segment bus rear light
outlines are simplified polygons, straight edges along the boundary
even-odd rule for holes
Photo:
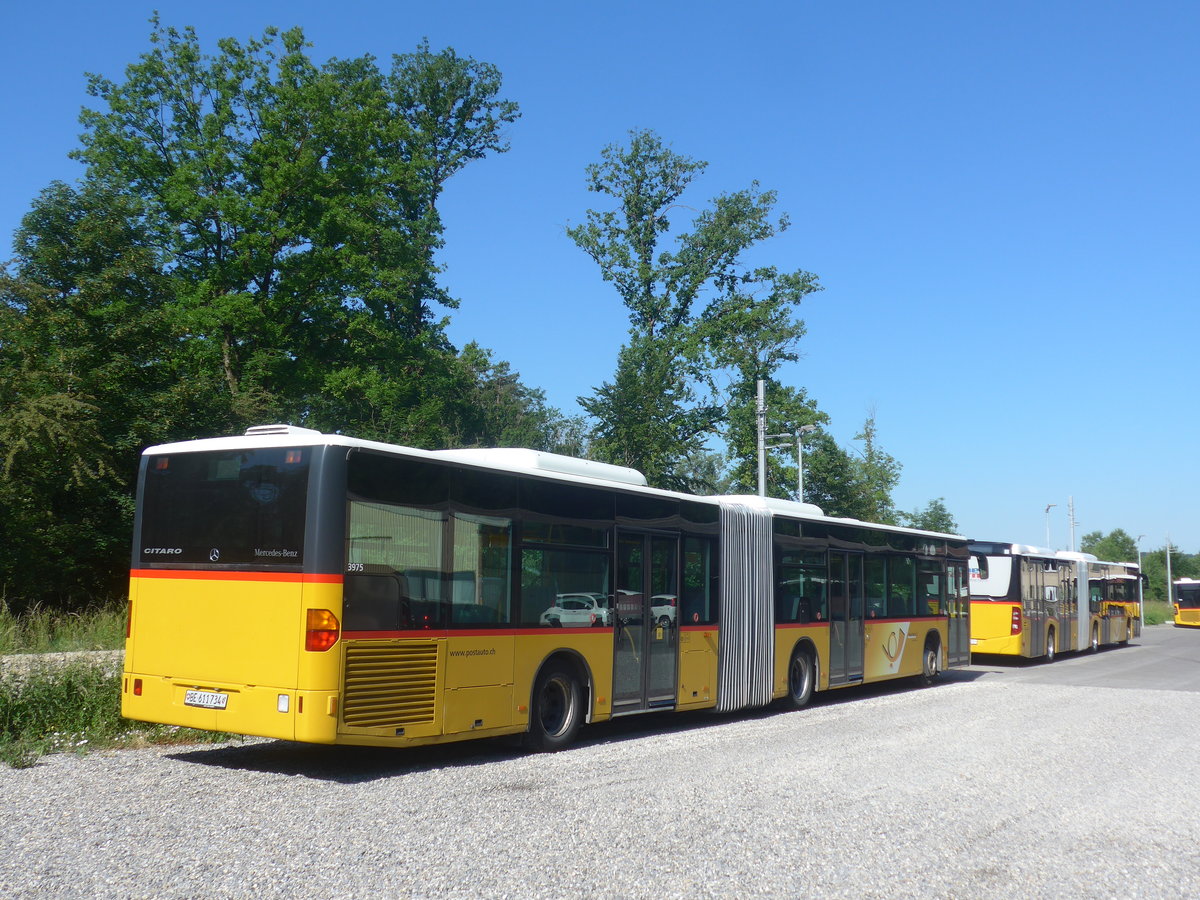
[[[1016,635],[1021,633],[1022,629],[1022,616],[1020,608],[1015,607],[1012,609],[1011,628],[1011,635]]]
[[[133,682],[133,694],[136,696],[142,696],[143,690],[143,682],[141,678],[135,678]]]
[[[328,650],[336,644],[340,635],[340,625],[338,619],[329,609],[307,609],[305,647],[306,651],[320,652]]]
[[[127,607],[126,637],[127,641],[131,637],[132,619],[132,598],[130,598]]]

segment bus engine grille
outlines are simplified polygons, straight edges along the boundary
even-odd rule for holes
[[[431,642],[397,644],[389,643],[362,642],[346,644],[343,720],[345,725],[356,727],[402,727],[434,722],[438,652],[438,644]]]

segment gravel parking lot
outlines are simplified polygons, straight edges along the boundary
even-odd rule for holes
[[[1200,692],[1100,686],[1082,674],[1165,655],[1194,668],[1200,659],[1200,635],[1188,646],[1163,626],[1132,647],[1059,661],[1072,684],[1052,684],[1050,667],[980,665],[950,674],[934,689],[893,686],[828,694],[803,713],[766,711],[740,717],[658,716],[591,728],[579,746],[556,755],[526,756],[502,742],[403,752],[315,747],[276,742],[51,757],[29,770],[0,769],[0,890],[12,897],[539,897],[787,896],[852,897],[1200,897],[1200,782],[1193,770],[1200,742]]]

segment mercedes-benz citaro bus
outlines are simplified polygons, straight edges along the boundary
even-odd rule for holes
[[[1182,578],[1173,581],[1173,621],[1176,626],[1187,626],[1200,627],[1200,580],[1188,578]]]
[[[943,667],[969,664],[967,543],[962,537],[825,517],[816,506],[758,497],[700,497],[654,489],[634,470],[550,454],[516,449],[421,451],[281,425],[251,428],[245,435],[167,444],[146,449],[140,465],[122,701],[123,715],[147,721],[307,742],[407,746],[520,733],[532,749],[554,749],[571,742],[582,723],[655,710],[739,710],[781,700],[799,709],[816,691],[906,676],[932,680]]]
[[[973,652],[1053,660],[1060,651],[1095,650],[1107,644],[1124,644],[1141,633],[1140,572],[1136,564],[1101,562],[1094,555],[1009,543],[972,541],[970,545],[971,642]]]

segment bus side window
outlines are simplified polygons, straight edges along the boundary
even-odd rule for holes
[[[887,617],[887,609],[886,557],[875,555],[867,555],[864,564],[864,574],[866,590],[866,617],[870,619]]]
[[[717,586],[716,555],[713,551],[713,540],[706,538],[688,536],[684,541],[684,558],[682,604],[680,625],[713,624],[716,620]]]

